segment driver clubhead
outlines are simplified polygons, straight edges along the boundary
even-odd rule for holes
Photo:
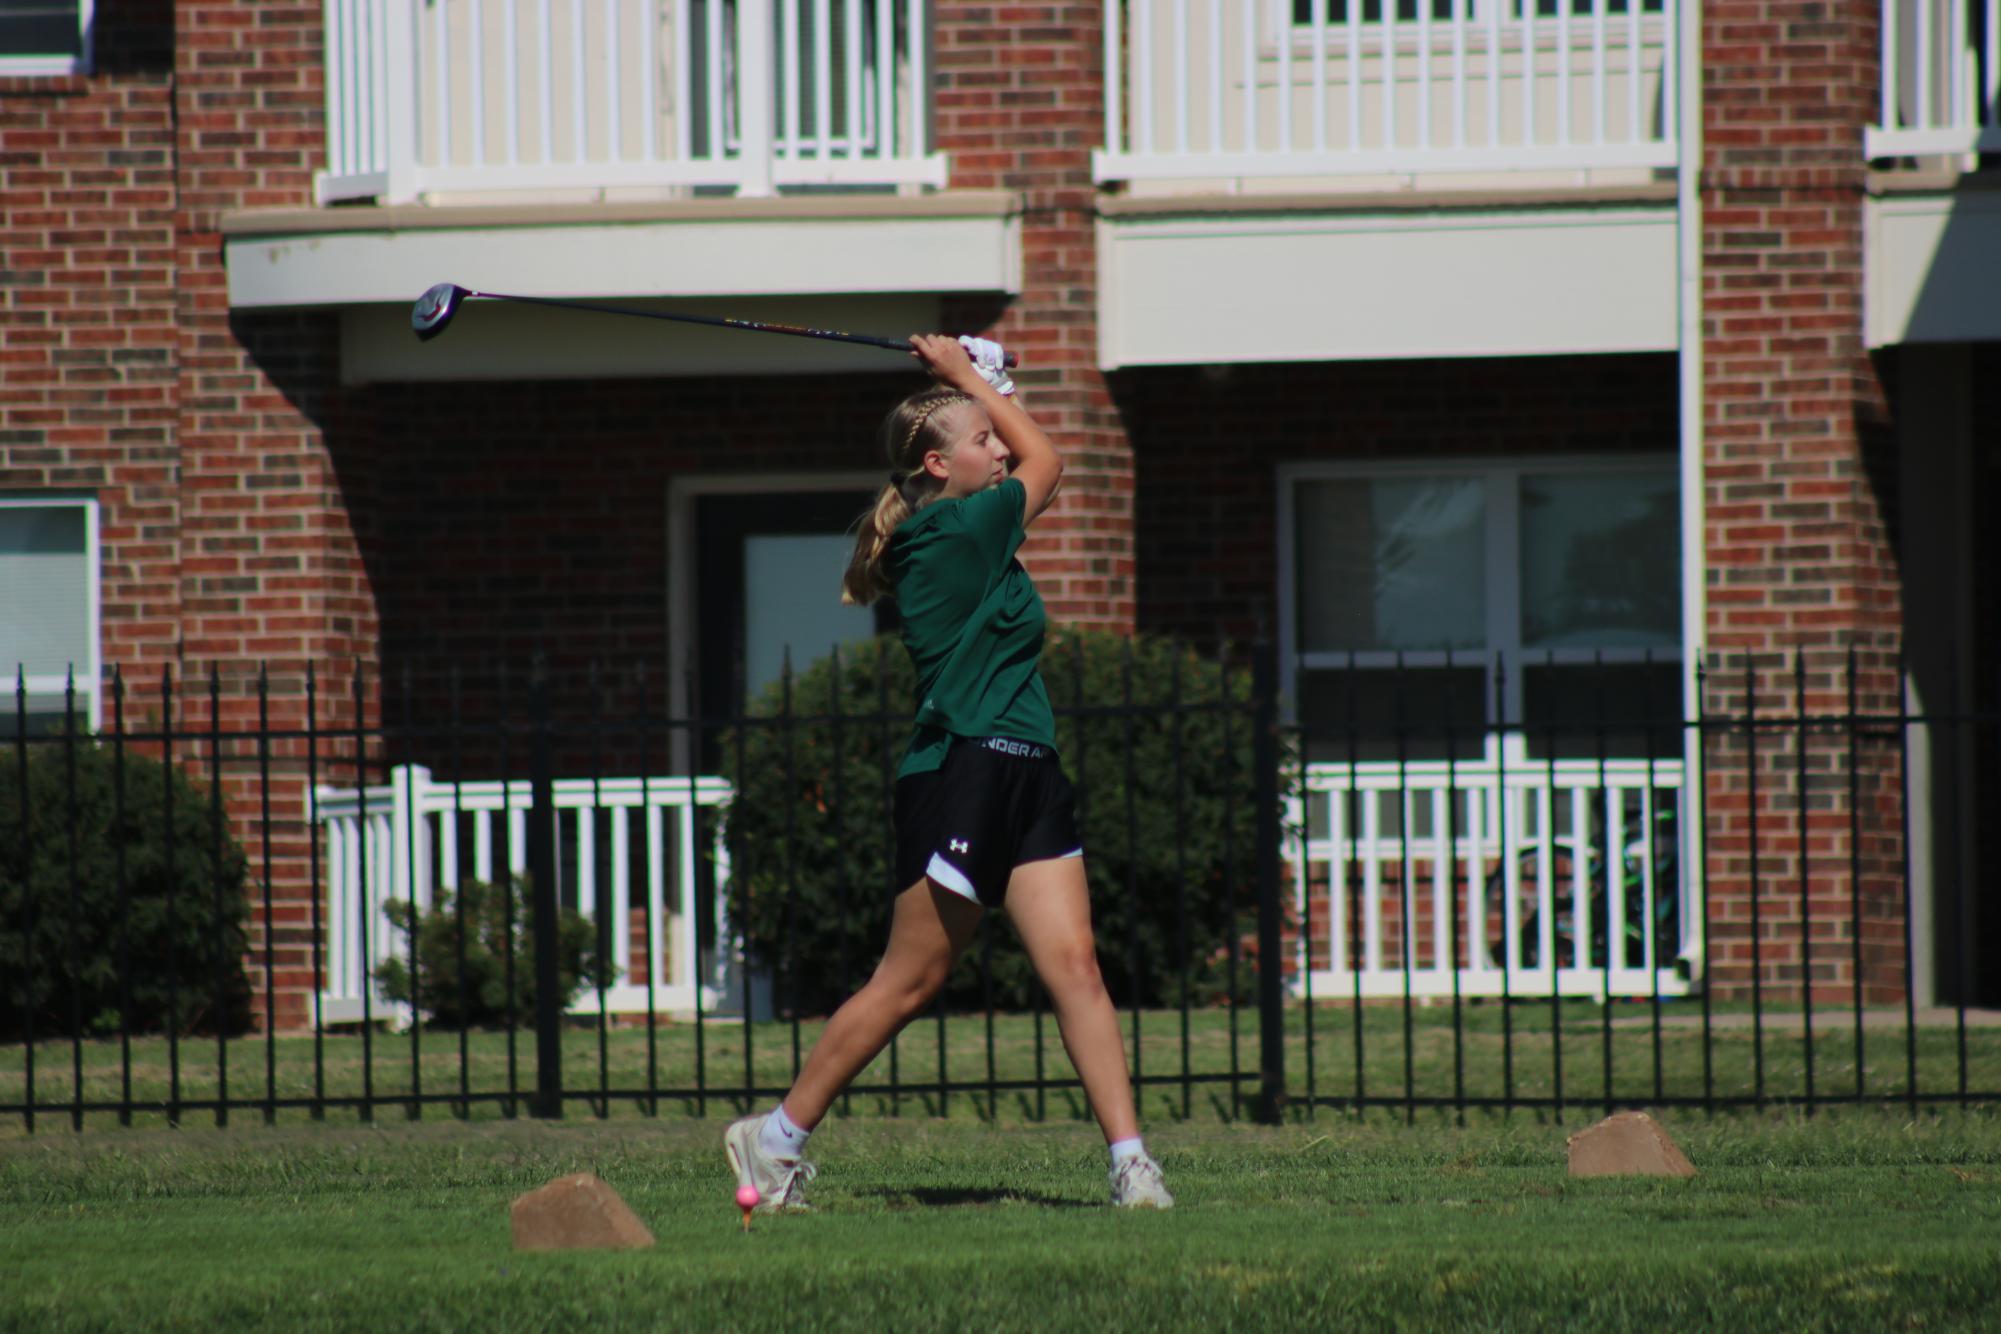
[[[411,327],[418,339],[427,341],[441,334],[452,319],[465,297],[471,294],[469,290],[451,283],[440,283],[429,288],[416,302],[411,313]]]

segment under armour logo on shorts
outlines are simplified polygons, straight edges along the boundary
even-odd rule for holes
[[[968,853],[970,845],[968,841],[956,838],[949,841],[949,846],[951,851],[962,855]]]

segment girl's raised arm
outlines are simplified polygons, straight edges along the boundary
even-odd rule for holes
[[[1060,486],[1063,464],[1055,445],[1011,396],[1001,394],[986,380],[956,337],[939,334],[912,335],[913,353],[938,380],[977,402],[988,414],[1000,439],[1005,443],[1012,458],[1011,476],[1022,483],[1026,494],[1023,519],[1025,528],[1051,504]]]

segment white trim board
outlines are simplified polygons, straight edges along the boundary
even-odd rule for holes
[[[1100,363],[1106,370],[1122,366],[1671,351],[1677,346],[1675,214],[1671,206],[1455,210],[1424,214],[1339,213],[1184,217],[1135,216],[1101,219],[1098,227],[1101,278]]]
[[[843,219],[685,220],[531,226],[348,229],[227,236],[224,244],[231,309],[400,303],[406,313],[419,294],[442,280],[477,289],[543,297],[593,299],[689,298],[862,293],[1011,293],[1020,291],[1019,215]]]
[[[1868,346],[2001,340],[2001,267],[1993,259],[2001,250],[2001,191],[1960,191],[1865,200],[1865,328]]]

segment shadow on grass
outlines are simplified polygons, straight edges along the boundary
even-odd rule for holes
[[[1089,1208],[1084,1201],[1071,1198],[1062,1198],[1010,1188],[880,1187],[860,1193],[880,1200],[891,1207],[928,1207],[990,1206],[1000,1204],[1023,1204],[1046,1208]]]

